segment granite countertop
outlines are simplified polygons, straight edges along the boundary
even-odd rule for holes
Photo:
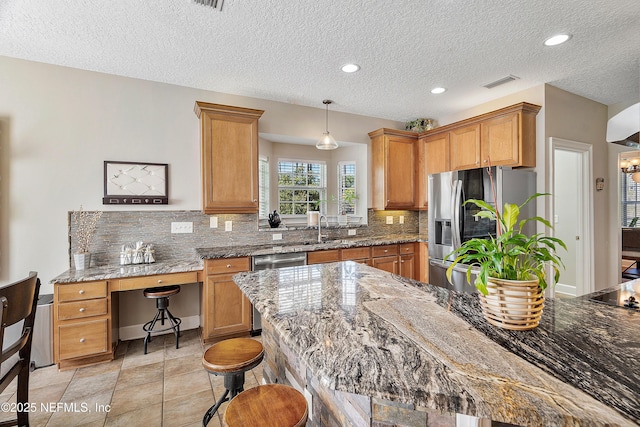
[[[234,257],[264,255],[279,253],[306,252],[333,249],[341,249],[355,247],[372,246],[427,241],[418,235],[390,235],[381,237],[357,237],[344,239],[328,240],[321,243],[313,242],[296,242],[274,241],[272,245],[255,245],[229,246],[209,248],[197,248],[196,253],[199,258],[204,259],[227,258]]]
[[[491,326],[483,319],[476,294],[463,294],[403,278],[352,261],[236,274],[234,280],[286,343],[298,353],[316,378],[332,389],[401,402],[448,412],[461,413],[519,425],[535,426],[560,425],[633,425],[638,422],[640,341],[637,337],[640,324],[640,313],[601,305],[582,298],[571,300],[548,300],[540,326],[533,331],[521,332],[505,331]]]
[[[200,260],[191,260],[189,261],[173,261],[157,262],[149,264],[123,265],[113,266],[113,265],[94,267],[83,270],[70,269],[52,279],[50,282],[55,284],[116,279],[132,277],[187,272],[192,271],[198,271],[203,269],[203,262]]]

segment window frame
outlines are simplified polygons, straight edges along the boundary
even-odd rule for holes
[[[621,170],[620,189],[620,212],[621,226],[624,228],[629,227],[634,217],[629,215],[628,214],[628,207],[634,205],[635,217],[640,217],[640,183],[633,181],[632,174],[628,174],[622,171]],[[629,194],[629,190],[635,191],[635,200],[631,200],[628,198]]]
[[[343,211],[343,205],[345,204],[351,207],[351,211],[346,211],[345,214],[350,215],[357,215],[357,163],[353,160],[337,161],[337,190],[338,214],[341,215]],[[350,187],[343,187],[343,176],[353,176],[353,191],[355,198],[352,204],[344,202],[344,192]],[[343,166],[353,165],[353,174],[342,174]]]
[[[295,219],[300,219],[306,221],[306,213],[283,213],[281,206],[282,202],[281,197],[281,190],[302,191],[319,190],[319,211],[324,215],[326,215],[327,204],[326,200],[327,190],[327,166],[326,161],[322,160],[283,158],[277,158],[277,204],[279,213],[282,218]],[[308,165],[320,165],[320,186],[317,187],[305,185],[280,185],[281,165],[283,163],[303,164],[305,169],[308,170]],[[307,194],[307,210],[309,210],[310,202]],[[289,201],[284,201],[285,204]],[[293,200],[291,203],[294,204]]]

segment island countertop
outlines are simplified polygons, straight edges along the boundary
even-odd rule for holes
[[[540,326],[532,331],[520,332],[506,331],[490,326],[482,317],[477,295],[459,293],[395,276],[373,268],[351,262],[345,262],[236,274],[233,279],[279,335],[304,361],[313,375],[331,389],[452,413],[466,414],[519,425],[633,425],[638,422],[640,341],[637,337],[640,324],[640,313],[601,305],[582,298],[570,300],[547,300]]]

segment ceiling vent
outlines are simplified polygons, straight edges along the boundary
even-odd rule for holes
[[[222,8],[224,0],[193,0],[195,3],[200,4],[205,6],[209,6],[222,12]]]
[[[484,85],[485,88],[490,89],[509,82],[519,79],[519,77],[511,75],[502,78],[488,84]]]

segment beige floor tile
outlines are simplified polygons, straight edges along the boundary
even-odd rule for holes
[[[134,410],[117,415],[110,413],[106,417],[105,427],[130,427],[135,426],[156,427],[154,426],[162,427],[162,403],[158,403],[153,405],[146,405]],[[165,425],[165,427],[169,427],[169,425]]]
[[[163,403],[163,382],[161,378],[160,380],[154,382],[123,388],[116,388],[111,401],[111,409],[108,416],[116,416],[146,407]]]
[[[36,388],[30,388],[29,393],[29,401],[40,404],[41,403],[57,402],[60,401],[66,390],[69,384],[62,383],[58,383]]]
[[[73,378],[62,397],[60,401],[68,402],[70,403],[83,401],[90,396],[107,391],[109,394],[109,400],[104,403],[109,403],[111,394],[112,394],[115,387],[119,372],[109,372],[109,373],[82,378]]]
[[[182,426],[191,424],[202,420],[203,415],[214,402],[212,392],[209,390],[195,393],[187,398],[180,398],[164,401],[163,422],[165,426]]]
[[[64,371],[59,371],[56,365],[54,365],[47,367],[39,368],[30,373],[29,380],[30,387],[37,388],[47,385],[61,383],[69,383],[76,373],[75,369]]]
[[[120,372],[120,374],[116,384],[116,390],[123,388],[128,388],[147,383],[151,383],[163,380],[164,370],[164,362],[161,361],[156,363],[143,365],[129,368],[123,368]]]
[[[201,358],[203,353],[203,349],[202,345],[198,342],[194,343],[183,343],[181,339],[179,350],[172,346],[167,346],[165,349],[165,359],[171,359],[193,355],[197,355]]]
[[[211,385],[208,378],[208,373],[203,370],[195,371],[169,377],[165,377],[164,384],[164,399],[166,400],[189,396],[191,394],[207,390],[211,390]]]
[[[204,370],[202,363],[202,354],[194,354],[183,357],[165,360],[165,377],[183,374],[188,372],[199,371]]]
[[[98,393],[73,401],[69,401],[67,406],[55,408],[50,417],[47,427],[91,426],[103,426],[108,412],[108,405],[111,400],[112,390],[111,389]]]
[[[82,368],[77,368],[74,378],[80,378],[103,374],[111,372],[116,372],[120,370],[123,362],[123,358],[119,358],[107,363],[102,363]]]
[[[129,352],[125,355],[122,366],[122,370],[123,369],[151,364],[160,362],[164,361],[164,348],[151,352],[145,355],[142,351],[129,354]]]

